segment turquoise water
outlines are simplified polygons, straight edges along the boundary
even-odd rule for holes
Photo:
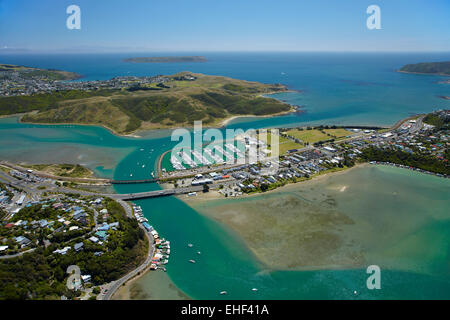
[[[304,106],[304,113],[260,119],[239,119],[229,124],[231,128],[257,128],[311,123],[384,125],[393,123],[410,114],[448,107],[450,102],[437,98],[438,95],[450,95],[450,86],[436,83],[443,77],[398,74],[392,71],[406,63],[423,61],[449,59],[450,54],[390,55],[294,54],[210,54],[210,62],[203,64],[125,64],[120,62],[122,55],[0,56],[2,62],[49,68],[55,68],[78,72],[90,79],[106,79],[118,75],[141,75],[168,74],[184,70],[223,75],[269,83],[280,82],[301,93],[282,93],[276,97]],[[448,247],[448,216],[435,219],[434,223],[421,224],[403,244],[410,252],[406,255],[428,270],[420,273],[420,268],[383,270],[383,291],[370,291],[365,288],[366,270],[282,271],[266,270],[237,235],[231,229],[199,214],[175,197],[139,201],[146,215],[162,236],[171,240],[173,252],[167,271],[175,285],[193,298],[228,299],[312,299],[317,298],[336,299],[371,298],[378,299],[415,298],[450,298]],[[159,155],[176,144],[168,138],[168,130],[142,134],[143,138],[119,138],[103,128],[88,126],[51,126],[20,124],[14,119],[0,119],[0,158],[18,162],[25,161],[30,163],[63,162],[81,163],[91,168],[100,176],[127,179],[149,178]],[[395,187],[416,186],[418,196],[428,186],[433,185],[428,176],[396,169],[386,177],[386,182]],[[411,210],[426,210],[427,199],[437,197],[444,208],[448,208],[448,180],[437,179],[443,188],[433,188],[433,193],[427,193],[427,198],[413,197],[403,204]],[[116,191],[123,192],[152,190],[160,188],[156,183],[131,186],[118,186]],[[347,210],[363,210],[364,203],[349,201]],[[381,205],[379,209],[386,216],[395,209]],[[217,293],[226,289],[230,294],[222,297]],[[414,251],[409,243],[422,244]],[[392,252],[403,251],[400,244]],[[383,204],[384,198],[380,197],[375,203]],[[196,259],[196,264],[187,263],[188,259]],[[188,248],[186,243],[193,243],[196,247]],[[250,291],[254,287],[260,288],[257,293]],[[381,250],[379,254],[385,257],[388,253]],[[428,251],[428,243],[436,249]],[[431,252],[428,258],[423,252]],[[202,251],[199,257],[195,251]]]

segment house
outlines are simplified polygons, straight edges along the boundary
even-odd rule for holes
[[[82,211],[79,211],[73,214],[73,219],[75,220],[79,220],[87,216],[87,214],[86,213]]]
[[[27,246],[31,241],[27,238],[22,236],[19,236],[15,238],[15,241],[20,245],[23,247],[23,246]]]
[[[77,226],[73,226],[69,228],[69,232],[70,231],[78,230],[80,228]]]
[[[98,227],[97,230],[98,231],[105,231],[109,230],[110,227],[111,226],[106,223],[104,223],[104,224]]]
[[[63,249],[58,249],[53,251],[53,253],[57,253],[63,255],[67,254],[67,253],[71,248],[70,246],[66,246],[68,247],[64,247]]]
[[[81,279],[82,279],[84,283],[87,283],[91,281],[91,275],[81,275]]]
[[[107,231],[99,231],[95,233],[95,236],[99,237],[97,238],[100,239],[102,241],[106,240],[107,236],[108,236],[106,232]]]
[[[39,221],[39,226],[42,228],[44,228],[48,226],[49,224],[47,220],[43,219]]]
[[[106,209],[102,209],[101,211],[100,209],[100,214],[107,214],[108,212],[108,210]]]
[[[74,246],[74,250],[77,252],[81,251],[82,249],[83,251],[84,243],[82,242],[78,242],[80,243],[76,243]]]
[[[9,247],[10,246],[5,245],[7,246],[0,246],[0,252],[2,252],[6,251]]]
[[[113,222],[115,223],[110,223],[109,226],[111,228],[114,230],[117,230],[118,226],[119,228],[120,223],[118,222]]]
[[[61,203],[56,203],[51,206],[55,209],[58,209],[63,207],[63,204]]]
[[[99,240],[100,239],[94,236],[92,236],[87,240],[89,240],[94,243],[98,243]]]

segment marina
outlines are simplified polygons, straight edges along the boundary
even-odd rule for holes
[[[167,271],[164,265],[168,264],[171,251],[170,250],[170,241],[163,238],[161,240],[158,233],[153,226],[148,223],[148,219],[144,217],[141,207],[134,204],[132,205],[135,218],[140,222],[147,232],[151,234],[151,235],[154,240],[155,249],[150,266],[150,270],[161,270],[165,272]]]

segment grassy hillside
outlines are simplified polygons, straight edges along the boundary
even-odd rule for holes
[[[23,78],[29,78],[38,77],[50,80],[71,80],[75,79],[80,78],[80,75],[72,72],[63,71],[51,69],[42,69],[27,67],[8,64],[0,64],[0,76],[2,72],[19,72]]]
[[[140,129],[163,128],[175,126],[192,126],[194,120],[201,120],[208,125],[218,125],[222,120],[235,115],[270,115],[291,110],[290,106],[277,100],[260,96],[271,92],[286,91],[285,87],[281,85],[271,85],[232,79],[224,77],[195,74],[196,81],[179,80],[180,74],[170,76],[170,80],[156,90],[148,90],[155,88],[156,83],[139,89],[116,91],[64,93],[26,97],[0,98],[0,114],[7,114],[13,110],[19,110],[23,112],[38,110],[23,117],[23,121],[41,123],[74,123],[103,125],[118,133],[128,133]]]
[[[413,73],[417,73],[436,74],[449,75],[450,77],[450,61],[446,61],[448,62],[435,62],[425,63],[409,64],[402,67],[399,71],[404,72]]]

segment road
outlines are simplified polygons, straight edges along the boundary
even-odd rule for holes
[[[4,259],[8,259],[18,257],[23,255],[23,254],[32,252],[37,248],[33,248],[16,254],[10,255],[0,256],[0,260]]]
[[[133,278],[140,273],[143,273],[151,264],[153,256],[154,256],[155,248],[153,236],[149,233],[140,225],[141,228],[144,229],[149,245],[149,249],[145,261],[138,267],[119,279],[115,281],[109,283],[103,286],[104,289],[99,298],[99,300],[110,300],[116,291],[125,283],[129,280]],[[104,292],[106,288],[107,292],[105,294]]]

